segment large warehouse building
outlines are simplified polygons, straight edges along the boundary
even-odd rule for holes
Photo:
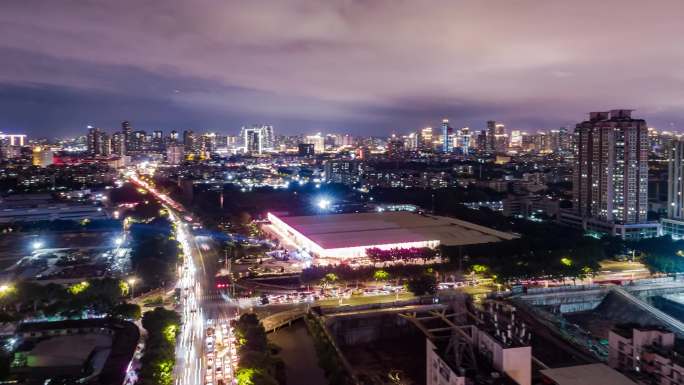
[[[518,236],[452,218],[406,212],[383,212],[375,213],[332,214],[328,215],[279,217],[270,213],[267,215],[274,233],[299,247],[320,258],[346,259],[365,256],[367,248],[391,249],[395,248],[428,247],[434,248],[440,245],[465,245],[495,242],[516,238]]]

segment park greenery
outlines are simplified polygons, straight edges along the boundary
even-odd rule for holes
[[[632,250],[634,256],[640,257],[642,262],[654,273],[679,273],[684,272],[684,240],[674,240],[669,236],[668,236],[625,242],[624,245],[627,250]]]
[[[0,318],[4,321],[18,320],[33,317],[58,317],[78,319],[88,314],[103,315],[126,319],[140,319],[140,309],[137,305],[125,303],[125,299],[128,293],[128,288],[125,282],[114,278],[104,278],[102,279],[91,279],[65,286],[52,283],[43,285],[27,281],[21,281],[13,285],[3,286],[0,291]]]
[[[239,319],[232,322],[235,333],[239,359],[236,377],[239,385],[276,385],[281,382],[277,379],[282,377],[282,362],[274,356],[273,350],[275,350],[274,346],[269,346],[265,330],[255,314],[251,313],[242,314]]]
[[[437,282],[436,278],[432,269],[428,269],[422,273],[408,280],[407,285],[408,290],[417,296],[428,295],[432,295],[436,293],[437,289]]]
[[[148,333],[146,344],[143,356],[141,360],[141,367],[139,373],[138,384],[143,385],[169,385],[173,384],[173,370],[175,362],[175,353],[176,337],[180,330],[181,321],[179,315],[173,311],[158,307],[151,311],[145,313],[142,319],[142,324]]]
[[[130,232],[132,241],[131,262],[132,268],[143,286],[150,288],[157,288],[173,281],[177,264],[182,256],[182,249],[174,236],[172,224],[165,218],[157,218],[147,223],[136,223],[131,225]]]

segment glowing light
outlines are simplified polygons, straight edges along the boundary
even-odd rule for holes
[[[37,250],[43,248],[44,245],[43,242],[39,241],[34,241],[32,244],[33,249]]]
[[[331,204],[332,203],[330,199],[326,198],[320,198],[317,202],[317,206],[322,210],[327,210],[330,208]]]

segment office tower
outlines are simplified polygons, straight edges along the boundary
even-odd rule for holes
[[[353,144],[353,137],[349,134],[344,134],[340,136],[340,141],[339,145],[342,146],[352,146]]]
[[[245,152],[260,154],[265,151],[273,151],[275,148],[275,140],[274,129],[272,125],[254,125],[249,128],[242,126],[240,135],[242,138]]]
[[[309,135],[304,138],[304,143],[313,144],[315,153],[320,153],[324,152],[325,148],[324,137],[320,134],[322,133],[318,133],[314,135]]]
[[[668,189],[667,212],[667,217],[661,220],[664,235],[668,234],[675,239],[680,239],[684,238],[684,145],[684,138],[675,138],[670,144],[667,150],[668,158]]]
[[[510,143],[510,147],[513,148],[518,149],[522,148],[523,133],[519,130],[513,130],[512,132],[511,130]]]
[[[449,153],[453,152],[453,128],[449,124],[448,119],[443,119],[441,125],[442,147],[442,153]]]
[[[462,154],[467,155],[472,145],[472,141],[469,127],[464,127],[458,131],[456,141],[456,145],[460,150]]]
[[[418,134],[414,132],[413,132],[408,135],[404,135],[402,138],[404,145],[404,149],[408,151],[416,151],[418,148]]]
[[[630,110],[612,110],[608,112],[591,112],[589,120],[577,124],[575,132],[578,138],[573,179],[573,189],[574,209],[579,216],[613,224],[628,225],[647,223],[648,175],[647,157],[648,153],[647,127],[644,119],[632,119]],[[637,226],[621,227],[619,230],[613,229],[614,234],[629,238],[649,236]]]
[[[271,125],[262,125],[258,126],[262,131],[262,135],[263,141],[262,146],[264,151],[271,151],[275,149],[276,144],[274,131],[274,127]]]
[[[387,145],[387,156],[393,158],[397,158],[401,156],[403,152],[404,148],[404,144],[403,140],[395,135],[391,135],[393,136],[389,138]]]
[[[314,144],[306,143],[299,143],[298,146],[298,155],[301,156],[306,157],[310,157],[314,156],[315,152],[315,148]]]
[[[241,135],[243,142],[244,152],[252,154],[261,154],[264,149],[264,134],[262,129],[258,126],[254,126],[250,128],[242,127],[241,131]]]
[[[111,139],[112,155],[123,156],[127,153],[126,152],[124,134],[123,132],[116,132],[112,135]]]
[[[109,136],[104,132],[98,128],[95,128],[91,126],[88,126],[87,141],[87,151],[89,155],[94,156],[108,156],[110,153],[110,143]]]
[[[129,142],[128,140],[127,145],[127,152],[128,155],[140,154],[144,153],[147,148],[147,135],[145,131],[139,130],[140,131],[135,131],[130,134]]]
[[[160,130],[156,130],[152,132],[151,144],[152,150],[158,153],[163,153],[165,145],[164,142],[163,132]]]
[[[492,120],[487,122],[486,147],[486,151],[491,153],[498,152],[506,152],[508,149],[508,137],[505,132],[505,125]]]
[[[195,135],[193,131],[191,130],[185,130],[183,133],[183,143],[185,152],[194,152],[196,144],[195,143]]]
[[[34,146],[32,153],[32,165],[40,167],[46,167],[53,164],[53,152],[51,148],[46,146]]]
[[[133,129],[129,121],[123,121],[121,124],[124,142],[124,154],[127,155],[131,155],[127,152],[132,148],[131,143],[133,137],[132,132],[133,134]]]
[[[338,183],[350,186],[355,185],[359,183],[363,174],[363,162],[359,160],[328,160],[324,166],[326,182],[333,183]]]
[[[433,148],[433,132],[432,127],[424,127],[420,132],[420,143],[419,145],[421,150],[426,151],[431,151]]]
[[[167,163],[173,165],[177,165],[182,162],[184,158],[185,146],[177,143],[173,143],[168,146],[166,150]]]
[[[179,141],[179,135],[177,131],[173,130],[174,131],[171,131],[168,138],[169,138],[169,143],[178,143]]]

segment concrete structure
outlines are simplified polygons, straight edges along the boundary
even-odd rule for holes
[[[453,152],[454,145],[453,140],[453,128],[449,124],[449,119],[443,119],[441,126],[442,148],[442,153],[449,153]]]
[[[99,207],[87,204],[54,202],[49,197],[43,197],[40,193],[34,198],[30,195],[14,195],[0,201],[0,223],[23,222],[50,220],[81,220],[86,218],[91,219],[104,219],[108,218],[106,212]]]
[[[313,144],[314,146],[314,152],[316,153],[320,153],[324,152],[325,148],[325,138],[319,133],[318,133],[314,135],[307,135],[304,140],[304,143],[309,144]]]
[[[426,338],[426,385],[466,385],[466,378],[464,373],[457,373],[453,367],[444,359],[435,345],[429,338]]]
[[[684,150],[684,140],[676,137],[668,150],[668,173],[667,184],[668,188],[667,213],[667,217],[661,220],[663,233],[669,235],[675,239],[680,239],[684,238]]]
[[[676,343],[675,334],[663,328],[655,327],[643,327],[636,325],[625,325],[611,330],[609,336],[609,358],[608,362],[610,366],[626,373],[645,383],[653,383],[661,385],[667,385],[684,384],[684,357],[682,347]]]
[[[625,376],[612,369],[604,364],[596,363],[598,364],[591,364],[541,370],[542,377],[545,384],[560,385],[587,385],[591,384],[612,385],[638,385]]]
[[[0,131],[0,143],[10,146],[18,146],[20,147],[26,144],[26,134],[5,134]]]
[[[46,146],[34,146],[32,154],[32,162],[33,166],[46,167],[53,164],[53,153],[52,149]]]
[[[339,183],[351,186],[360,182],[363,174],[363,161],[355,160],[329,160],[324,164],[326,182],[335,183]]]
[[[271,222],[271,228],[281,237],[286,238],[301,248],[319,257],[338,259],[364,257],[368,248],[390,249],[395,248],[427,247],[434,248],[441,244],[448,245],[465,245],[494,242],[513,239],[517,236],[456,219],[444,217],[418,214],[410,212],[385,212],[381,213],[366,213],[287,217],[280,218],[268,212],[268,218]]]
[[[172,144],[167,147],[166,156],[167,163],[174,165],[178,165],[183,161],[184,157],[184,146],[179,144]]]
[[[608,112],[591,112],[589,120],[576,125],[577,144],[573,182],[573,208],[577,217],[590,218],[609,224],[636,225],[647,223],[648,193],[648,166],[647,162],[648,150],[647,125],[643,119],[632,119],[630,110],[612,110]]]

